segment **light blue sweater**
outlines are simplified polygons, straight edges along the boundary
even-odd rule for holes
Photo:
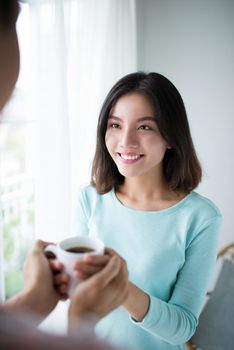
[[[98,335],[107,339],[116,345],[136,350],[159,350],[184,349],[183,345],[193,334],[197,326],[199,314],[203,305],[210,276],[216,259],[218,235],[221,221],[221,214],[215,205],[209,200],[196,193],[192,192],[175,205],[167,209],[156,211],[144,211],[127,208],[118,200],[113,190],[104,195],[99,195],[93,187],[88,186],[81,189],[76,205],[76,214],[74,220],[74,234],[96,236],[103,240],[106,246],[115,249],[127,262],[129,273],[129,280],[150,295],[150,309],[142,322],[135,322],[121,306],[98,323],[96,330]]]

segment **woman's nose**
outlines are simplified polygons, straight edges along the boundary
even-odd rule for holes
[[[136,133],[132,130],[126,130],[121,133],[120,144],[121,147],[126,149],[129,148],[137,148],[138,146],[138,139]]]

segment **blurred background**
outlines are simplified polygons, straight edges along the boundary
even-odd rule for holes
[[[0,133],[0,183],[3,223],[0,229],[0,288],[1,298],[9,297],[22,288],[22,265],[27,251],[36,237],[51,241],[57,241],[70,235],[72,231],[71,221],[72,205],[78,186],[89,183],[91,163],[95,145],[97,119],[101,104],[112,85],[125,74],[138,70],[159,72],[171,80],[181,93],[186,107],[196,149],[204,170],[203,180],[197,191],[213,200],[221,210],[224,218],[219,247],[234,241],[234,231],[232,222],[234,191],[233,181],[234,159],[232,152],[234,148],[234,116],[233,108],[234,86],[234,0],[34,0],[21,2],[21,10],[17,25],[21,55],[21,67],[20,76],[12,97],[2,114]]]

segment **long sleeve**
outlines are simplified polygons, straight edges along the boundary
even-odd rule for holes
[[[221,217],[217,216],[204,224],[199,231],[188,245],[186,249],[185,258],[185,262],[178,274],[175,286],[170,299],[166,302],[150,295],[150,309],[142,322],[131,321],[149,332],[174,345],[185,343],[194,333],[198,322],[198,318],[203,304],[210,277],[214,266],[217,254],[217,249],[218,235],[221,221]]]
[[[222,219],[219,209],[209,200],[195,192],[191,193],[175,205],[164,210],[150,212],[126,208],[116,197],[114,189],[103,195],[98,194],[93,186],[89,186],[82,189],[77,199],[75,221],[75,234],[90,234],[102,239],[106,247],[112,248],[126,260],[128,268],[130,281],[150,296],[150,304],[148,312],[143,321],[135,323],[123,307],[118,308],[105,317],[97,324],[96,329],[98,336],[108,339],[115,344],[121,347],[127,346],[135,350],[158,350],[184,350],[184,344],[193,334],[196,328],[200,312],[205,300],[205,296],[212,270],[215,264],[220,226]]]

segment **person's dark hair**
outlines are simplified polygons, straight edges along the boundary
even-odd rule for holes
[[[189,192],[195,188],[201,180],[202,172],[201,167],[196,154],[191,136],[185,108],[181,95],[172,83],[162,75],[157,73],[152,73],[136,72],[125,76],[114,85],[107,96],[102,107],[98,121],[96,150],[93,162],[91,184],[96,187],[97,191],[102,194],[109,192],[114,187],[116,188],[124,182],[124,177],[119,172],[106,147],[105,140],[108,118],[111,110],[121,96],[132,93],[138,93],[146,97],[154,108],[157,125],[162,136],[171,148],[167,149],[163,161],[163,169],[165,178],[170,189],[181,192]]]
[[[14,28],[19,12],[19,5],[17,0],[0,0],[0,25],[1,29],[5,29],[8,30]]]

